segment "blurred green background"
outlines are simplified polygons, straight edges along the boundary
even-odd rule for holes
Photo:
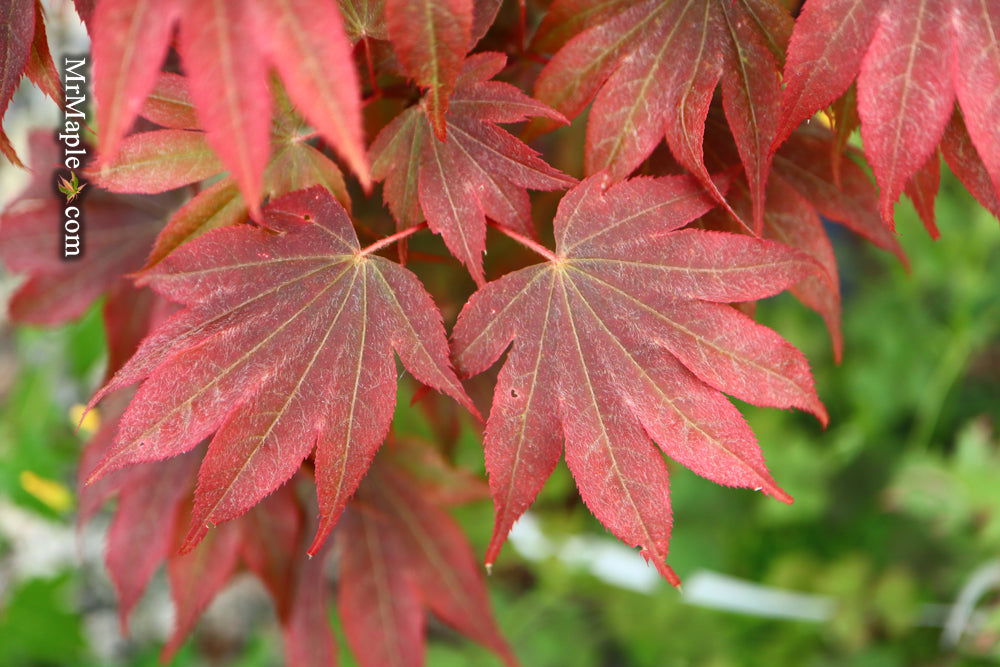
[[[685,582],[683,593],[658,582],[636,553],[623,553],[580,504],[564,466],[554,475],[489,580],[498,621],[525,666],[684,665],[900,665],[995,664],[1000,658],[1000,565],[1000,296],[1000,227],[948,176],[937,204],[942,240],[931,242],[907,204],[900,205],[899,232],[913,266],[909,274],[891,257],[832,227],[843,279],[845,362],[835,366],[822,321],[785,294],[760,305],[759,318],[798,345],[810,359],[832,420],[825,432],[807,415],[744,406],[775,477],[797,500],[789,507],[747,491],[721,488],[672,465],[675,526],[670,562]],[[96,306],[81,322],[56,330],[0,329],[0,665],[152,665],[171,619],[161,574],[139,609],[129,640],[118,633],[113,594],[100,565],[102,519],[77,534],[74,515],[75,462],[87,432],[74,433],[75,406],[86,401],[101,378],[103,333]],[[260,589],[250,579],[220,599],[173,665],[267,665],[281,663],[278,634]],[[428,661],[431,666],[496,665],[492,655],[432,622]],[[493,521],[486,502],[460,508],[458,515],[481,554]],[[483,455],[471,430],[461,439],[458,460],[481,471]],[[592,573],[602,565],[633,576],[631,589]],[[419,418],[397,419],[397,430],[421,432]],[[747,605],[743,614],[711,608],[713,603]],[[784,602],[761,605],[760,595],[776,595]],[[531,541],[530,527],[537,528],[544,545]],[[7,294],[15,282],[8,276],[1,282]],[[794,618],[767,618],[777,609]],[[345,650],[341,664],[354,664]]]

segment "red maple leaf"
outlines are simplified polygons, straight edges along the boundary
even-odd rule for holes
[[[373,178],[385,181],[384,197],[400,227],[408,227],[425,218],[432,230],[441,235],[452,254],[466,265],[477,283],[483,283],[482,255],[486,246],[486,217],[528,236],[534,236],[527,188],[539,190],[563,189],[576,182],[542,161],[536,152],[495,124],[512,123],[539,116],[562,120],[562,116],[506,83],[488,80],[503,69],[507,57],[497,53],[481,53],[468,58],[463,67],[445,119],[448,130],[446,141],[436,139],[425,111],[416,105],[396,117],[377,137],[371,149]]]
[[[831,156],[839,154],[842,149],[835,134],[821,128],[800,128],[784,143],[774,158],[767,190],[768,205],[764,213],[764,224],[761,235],[794,248],[813,258],[823,270],[807,276],[790,290],[803,304],[817,311],[824,319],[832,341],[835,360],[841,360],[843,343],[840,328],[840,295],[838,270],[832,246],[821,220],[821,216],[839,223],[881,248],[893,252],[906,264],[906,259],[896,237],[882,222],[877,212],[878,193],[867,174],[849,158],[832,163]],[[725,171],[739,162],[729,131],[714,117],[710,115],[706,146],[706,159],[712,170]],[[744,177],[736,178],[726,196],[739,216],[748,216],[752,206],[752,195]],[[705,219],[711,229],[742,233],[746,231],[725,211],[711,211]],[[856,156],[858,150],[847,149],[847,156]]]
[[[827,421],[804,356],[772,330],[756,324],[726,303],[760,299],[795,284],[815,269],[812,261],[777,243],[727,233],[678,229],[708,211],[713,203],[689,177],[637,178],[604,190],[604,178],[595,175],[569,192],[561,202],[555,220],[556,253],[545,251],[550,261],[507,274],[476,292],[463,309],[453,334],[456,364],[466,376],[481,373],[514,341],[499,377],[483,441],[497,521],[486,561],[492,563],[510,527],[530,504],[565,448],[565,458],[587,507],[619,538],[641,550],[670,581],[678,581],[665,560],[671,524],[666,465],[653,444],[694,471],[721,484],[756,488],[785,501],[791,500],[771,479],[753,435],[737,409],[722,396],[722,391],[754,404],[807,409]]]
[[[103,165],[116,158],[122,140],[155,87],[175,23],[179,24],[179,49],[207,144],[215,151],[242,191],[251,211],[256,211],[261,195],[261,178],[270,153],[269,134],[273,104],[268,77],[271,67],[277,71],[289,95],[303,115],[346,161],[366,186],[368,182],[368,167],[362,140],[360,93],[358,80],[340,15],[333,3],[313,3],[308,0],[270,0],[248,3],[237,0],[189,3],[178,0],[102,0],[92,16],[94,80]]]
[[[649,155],[664,136],[677,160],[721,202],[725,203],[704,165],[702,147],[706,118],[715,89],[721,80],[723,104],[754,196],[756,228],[760,228],[772,140],[777,129],[781,58],[793,23],[781,4],[772,0],[646,0],[608,3],[595,1],[559,0],[552,9],[557,18],[551,22],[563,32],[542,42],[562,46],[540,74],[535,87],[536,96],[571,118],[577,116],[593,98],[587,129],[585,165],[587,175],[606,169],[614,181],[626,177]],[[557,17],[583,14],[588,20],[562,24]],[[584,30],[564,43],[567,29]]]
[[[177,201],[171,194],[142,199],[95,190],[85,192],[74,204],[80,212],[82,242],[79,257],[62,260],[63,238],[51,225],[66,218],[65,207],[54,194],[52,187],[53,172],[60,166],[58,147],[50,132],[38,131],[29,136],[30,152],[34,176],[25,189],[0,215],[0,258],[11,272],[27,274],[28,280],[17,289],[8,306],[11,318],[18,322],[46,325],[62,324],[78,317],[101,295],[110,291],[111,298],[106,307],[120,311],[137,311],[145,308],[132,299],[142,299],[122,276],[141,267],[157,234]],[[111,324],[122,324],[122,319],[116,318]],[[123,332],[115,326],[113,336]]]
[[[395,465],[376,464],[337,531],[335,541],[339,559],[338,606],[349,644],[363,666],[423,664],[426,608],[442,620],[495,652],[509,664],[517,663],[491,616],[485,581],[462,530],[443,508],[430,501],[434,486],[419,484]]]
[[[2,119],[22,77],[26,76],[57,104],[62,104],[62,87],[49,51],[44,22],[43,8],[40,0],[8,0],[0,10],[0,31],[5,37],[0,48],[0,119]],[[4,131],[0,127],[0,152],[11,162],[20,167],[24,167]]]
[[[396,375],[392,349],[416,378],[474,409],[450,367],[444,329],[436,306],[413,274],[398,265],[361,249],[346,213],[327,191],[319,187],[286,196],[266,207],[265,229],[238,226],[215,230],[182,247],[151,270],[145,278],[158,293],[187,306],[148,337],[128,364],[94,397],[92,404],[113,390],[145,379],[123,419],[114,443],[91,479],[130,464],[167,458],[186,451],[217,430],[201,468],[187,549],[199,541],[211,525],[240,515],[289,479],[315,447],[321,521],[311,552],[317,551],[360,481],[387,432],[395,400]]]
[[[140,112],[142,116],[167,128],[134,134],[125,138],[118,154],[101,167],[86,172],[96,185],[109,191],[125,193],[155,193],[174,189],[218,175],[222,167],[198,121],[195,107],[190,97],[187,78],[176,74],[162,73]],[[304,125],[285,96],[278,91],[278,110],[269,126],[270,152],[258,188],[263,195],[273,198],[315,185],[322,185],[332,192],[343,205],[349,208],[351,204],[342,173],[335,163],[322,152],[304,141]],[[210,230],[247,221],[253,209],[232,175],[221,178],[199,192],[171,216],[157,238],[145,265],[152,266],[182,244]]]
[[[174,629],[162,655],[168,660],[188,636],[205,608],[241,571],[248,570],[259,578],[272,598],[285,638],[285,655],[289,665],[330,665],[337,654],[328,620],[325,566],[327,545],[312,559],[303,554],[303,539],[315,510],[303,509],[295,482],[285,485],[245,515],[214,530],[190,552],[183,554],[200,451],[192,451],[164,461],[150,462],[116,471],[96,484],[81,487],[81,522],[89,519],[100,504],[114,495],[118,500],[107,538],[106,565],[119,597],[119,610],[122,627],[158,568],[165,563],[176,612]],[[445,464],[428,445],[401,440],[383,454],[361,486],[329,544],[338,550],[338,604],[348,640],[362,665],[392,664],[391,652],[405,664],[423,664],[424,628],[427,611],[498,653],[509,665],[516,661],[492,619],[483,575],[458,524],[448,515],[444,504],[462,503],[479,494],[481,482]],[[110,446],[120,413],[113,404],[106,413],[107,424],[88,443],[83,469],[95,463]],[[452,489],[446,499],[440,496],[441,486]]]
[[[937,167],[936,148],[943,138],[957,99],[971,141],[992,181],[993,199],[1000,190],[1000,131],[995,120],[1000,110],[1000,3],[995,0],[807,0],[794,29],[785,70],[781,120],[775,146],[801,122],[834,101],[857,78],[857,100],[865,151],[881,190],[881,214],[888,225],[893,225],[893,205],[915,177],[923,181],[914,187],[919,199],[927,200]],[[931,159],[935,162],[922,174],[917,174]],[[927,204],[923,204],[923,218],[928,222]]]

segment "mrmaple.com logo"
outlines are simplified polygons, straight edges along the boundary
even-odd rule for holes
[[[84,248],[84,224],[80,196],[86,184],[79,180],[76,171],[83,167],[87,154],[87,149],[81,138],[82,130],[85,125],[86,90],[88,77],[86,57],[65,57],[63,65],[63,85],[65,92],[65,101],[63,109],[63,126],[58,138],[63,148],[63,165],[69,174],[59,174],[56,187],[65,197],[62,226],[62,259],[74,259],[82,257]]]

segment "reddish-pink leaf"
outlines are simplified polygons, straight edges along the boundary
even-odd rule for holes
[[[425,605],[438,617],[464,634],[494,651],[509,665],[516,664],[516,659],[499,632],[491,614],[486,586],[472,550],[460,527],[445,511],[431,503],[423,490],[401,475],[388,471],[379,475],[368,488],[373,489],[372,500],[380,515],[386,517],[393,526],[393,535],[405,555],[407,567]]]
[[[858,79],[858,107],[865,152],[880,187],[880,211],[886,224],[893,226],[893,206],[910,179],[934,152],[952,113],[954,94],[950,68],[952,33],[949,3],[939,0],[889,0],[864,61]]]
[[[169,661],[183,643],[206,607],[225,586],[236,570],[244,525],[240,523],[231,523],[216,528],[192,553],[180,554],[176,551],[176,542],[167,562],[167,572],[175,610],[174,629],[170,639],[161,651],[161,661]],[[184,522],[180,521],[175,525],[182,530]],[[183,536],[181,531],[175,535],[175,539]]]
[[[315,188],[282,198],[268,207],[264,229],[230,227],[209,232],[172,254],[146,274],[156,291],[188,306],[147,338],[135,356],[95,398],[148,377],[124,418],[114,446],[92,477],[134,463],[165,458],[187,450],[217,430],[201,468],[191,529],[184,547],[195,545],[210,525],[239,516],[291,477],[315,445],[321,521],[311,552],[319,547],[361,479],[388,428],[394,406],[396,378],[393,349],[417,380],[443,391],[474,410],[448,363],[446,339],[437,309],[414,275],[395,263],[362,252],[345,211],[326,190]]]
[[[172,312],[174,307],[147,288],[137,288],[127,280],[118,280],[107,293],[102,312],[107,341],[108,358],[105,373],[105,381],[109,380],[128,360],[136,351],[141,341],[154,328],[164,321]]]
[[[696,169],[707,179],[702,160],[700,139],[712,94],[721,74],[721,50],[717,41],[717,29],[710,24],[717,18],[712,11],[712,2],[685,1],[661,4],[666,8],[660,13],[654,5],[648,7],[648,12],[660,14],[655,27],[607,81],[595,100],[587,132],[586,170],[589,175],[606,168],[614,180],[626,177],[652,151],[666,129],[668,142],[680,162],[686,167]],[[543,70],[539,86],[546,75]]]
[[[953,24],[955,28],[954,71],[955,88],[969,134],[992,180],[996,192],[1000,192],[1000,126],[997,121],[1000,111],[1000,3],[996,0],[954,0],[955,10]]]
[[[813,258],[825,271],[808,276],[789,289],[803,304],[819,313],[823,318],[831,338],[835,360],[839,362],[842,356],[843,340],[840,328],[840,295],[838,269],[832,245],[814,208],[805,198],[780,177],[772,175],[768,190],[768,206],[765,216],[764,232],[766,237],[794,248]]]
[[[231,177],[225,177],[200,192],[172,215],[160,233],[146,263],[146,269],[160,261],[179,246],[213,229],[237,224],[248,219],[249,211],[244,198]],[[292,142],[277,149],[263,175],[263,192],[267,197],[274,198],[315,185],[321,185],[331,192],[348,210],[351,204],[342,175],[339,169],[327,156],[306,143]]]
[[[228,177],[220,180],[198,193],[172,215],[158,235],[146,263],[146,268],[153,266],[184,243],[191,240],[212,229],[233,225],[247,219],[249,211],[234,181]]]
[[[178,74],[162,71],[152,91],[146,99],[140,112],[143,117],[166,128],[175,129],[202,129],[191,97],[186,78]]]
[[[425,102],[434,132],[439,139],[444,140],[447,132],[445,118],[448,108],[448,100],[460,71],[464,57],[472,43],[473,0],[386,0],[386,22],[390,39],[403,68],[421,87],[428,90]]]
[[[721,78],[725,110],[756,196],[762,200],[768,167],[770,147],[777,123],[778,67],[774,51],[784,41],[789,19],[780,6],[766,1],[682,0],[667,3],[648,0],[623,9],[609,18],[606,8],[594,11],[602,21],[568,41],[540,73],[535,90],[540,99],[572,118],[596,95],[588,122],[585,165],[588,175],[605,169],[613,180],[623,179],[645,160],[664,136],[678,162],[695,175],[720,203],[726,203],[705,168],[702,146],[708,109]],[[763,201],[758,201],[756,215],[760,223]]]
[[[502,4],[502,0],[473,0],[473,14],[471,30],[470,49],[481,39],[485,36],[494,22]]]
[[[641,550],[669,580],[677,579],[664,563],[671,524],[664,465],[651,440],[672,457],[707,478],[729,485],[758,488],[785,501],[788,497],[770,477],[750,429],[721,391],[757,404],[808,409],[825,422],[826,412],[816,396],[805,358],[774,332],[754,323],[724,303],[759,299],[790,287],[815,270],[810,261],[779,244],[731,234],[694,230],[674,231],[712,208],[701,189],[688,178],[636,179],[604,190],[601,177],[592,177],[564,196],[555,220],[556,252],[553,260],[509,274],[477,292],[464,307],[453,334],[456,365],[469,376],[484,371],[515,341],[498,381],[485,439],[487,468],[498,516],[487,562],[492,562],[512,523],[530,503],[558,457],[560,441],[565,440],[567,462],[591,511],[620,538]]]
[[[24,168],[25,166],[18,156],[9,138],[0,127],[0,152],[14,165],[20,168]]]
[[[763,229],[765,192],[772,155],[770,147],[777,130],[780,93],[779,66],[755,20],[752,8],[738,2],[720,2],[719,8],[728,38],[725,42],[722,76],[723,106],[743,164],[753,203],[751,219],[755,230]]]
[[[78,15],[85,22],[89,29],[93,13],[96,0],[73,0],[73,3]]]
[[[345,33],[342,20],[334,2],[314,2],[310,0],[263,0],[252,4],[257,38],[281,76],[290,97],[304,116],[330,143],[345,160],[366,188],[371,181],[363,143],[359,81],[351,55],[351,45]]]
[[[912,202],[925,227],[932,238],[936,239],[940,235],[936,224],[935,207],[935,200],[940,186],[940,158],[936,150],[925,164],[915,173],[906,187],[905,192]]]
[[[179,47],[187,73],[191,96],[195,103],[209,143],[238,184],[254,218],[258,218],[262,175],[270,153],[271,103],[267,78],[267,64],[260,50],[245,47],[247,37],[253,30],[249,6],[241,0],[205,0],[190,4],[181,23]]]
[[[70,206],[69,215],[78,215],[82,221],[83,234],[80,256],[67,260],[62,260],[63,238],[51,228],[54,221],[66,220],[66,210],[52,194],[51,179],[56,158],[56,144],[50,132],[40,131],[31,135],[30,144],[34,177],[27,188],[0,216],[0,257],[9,271],[28,274],[28,279],[15,293],[9,305],[10,318],[20,322],[45,325],[61,324],[80,316],[97,297],[120,281],[122,276],[140,267],[172,202],[172,197],[159,196],[140,202],[132,198],[99,191],[85,191],[83,197]]]
[[[942,154],[949,166],[969,191],[982,205],[996,216],[1000,218],[1000,189],[995,188],[984,164],[966,129],[961,113],[956,110],[946,130],[941,146]]]
[[[801,131],[792,136],[777,153],[774,160],[775,171],[811,202],[820,214],[842,224],[881,248],[891,251],[906,264],[906,259],[895,235],[881,221],[878,214],[878,194],[865,171],[850,158],[841,160],[839,164],[839,179],[835,178],[829,155],[834,149],[834,137],[827,132],[815,131]]]
[[[215,153],[208,144],[204,133],[182,130],[164,129],[132,135],[125,139],[117,155],[97,168],[85,172],[95,185],[113,192],[150,194],[164,192],[202,180],[221,171],[222,167]]]
[[[94,13],[92,26],[94,91],[97,101],[97,119],[100,130],[101,163],[115,159],[121,141],[132,125],[147,96],[154,88],[162,62],[167,51],[175,22],[182,10],[184,4],[179,0],[101,0]]]
[[[807,0],[796,23],[789,45],[783,80],[785,84],[781,101],[781,118],[774,146],[784,142],[800,123],[832,103],[845,92],[858,74],[862,61],[877,27],[878,17],[885,0]]]
[[[424,664],[424,612],[419,591],[411,570],[414,555],[407,553],[389,521],[380,521],[373,511],[360,508],[346,514],[336,534],[339,556],[338,608],[347,639],[355,656],[362,667],[418,667]]]
[[[778,174],[771,174],[768,182],[767,203],[764,220],[763,237],[782,243],[811,257],[824,270],[806,276],[788,290],[805,305],[819,313],[824,319],[832,342],[835,360],[841,360],[843,343],[840,327],[841,304],[837,266],[832,246],[814,205]],[[742,217],[749,214],[752,204],[748,185],[738,181],[730,190],[729,197],[733,207]],[[729,216],[714,212],[710,216],[713,222],[712,228],[741,232]]]
[[[372,176],[375,181],[384,181],[383,198],[400,228],[408,227],[418,223],[423,217],[418,198],[419,171],[424,141],[429,137],[425,120],[417,109],[411,109],[394,118],[378,135],[371,148]]]
[[[244,532],[241,547],[242,557],[248,567],[266,586],[273,600],[279,619],[288,619],[293,613],[294,596],[299,568],[305,556],[301,548],[304,529],[304,517],[296,496],[294,483],[283,486],[248,513],[243,521],[247,527]]]
[[[0,120],[2,120],[11,99],[20,81],[30,56],[35,27],[36,14],[33,0],[9,0],[0,10],[0,33],[4,34],[3,44],[0,48]],[[0,129],[0,147],[11,162],[18,166],[23,166],[14,151],[2,129]]]
[[[327,584],[324,568],[330,548],[325,546],[311,557],[298,556],[289,615],[282,621],[286,664],[290,667],[329,667],[336,664],[337,650],[328,615],[327,604]]]
[[[482,255],[485,249],[486,217],[528,236],[534,236],[526,188],[541,190],[561,189],[576,182],[540,160],[537,153],[495,124],[517,122],[532,116],[563,117],[508,84],[486,80],[504,66],[503,54],[483,53],[468,58],[453,96],[451,110],[447,116],[448,133],[446,141],[437,141],[425,116],[415,107],[406,110],[381,132],[372,146],[373,178],[386,181],[385,198],[400,227],[410,226],[425,217],[431,229],[442,236],[451,253],[463,262],[478,283],[483,284]]]
[[[129,613],[140,598],[154,572],[172,551],[173,541],[172,530],[176,523],[183,499],[191,493],[198,459],[189,453],[161,463],[147,463],[127,471],[127,480],[121,486],[118,506],[107,536],[106,562],[109,574],[118,594],[121,627],[126,628]]]
[[[40,0],[35,0],[35,16],[34,35],[28,60],[25,66],[25,75],[45,94],[58,104],[62,104],[63,91],[61,82],[50,53],[45,28],[43,7]]]

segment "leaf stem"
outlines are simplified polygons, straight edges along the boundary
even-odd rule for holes
[[[522,54],[525,50],[526,44],[526,26],[527,0],[519,0],[518,5],[518,20],[516,36],[518,52]]]
[[[488,220],[488,225],[494,228],[527,248],[529,248],[549,261],[557,261],[555,253],[539,243],[525,236],[507,228],[491,220]]]
[[[380,96],[381,92],[377,80],[371,46],[370,38],[366,37],[363,40],[368,74],[373,96]]]
[[[380,240],[375,242],[364,248],[359,252],[359,256],[364,256],[375,252],[415,233],[427,227],[426,221],[397,232]]]
[[[319,131],[313,131],[306,134],[294,137],[292,141],[298,143],[303,142],[316,137],[320,135]]]

